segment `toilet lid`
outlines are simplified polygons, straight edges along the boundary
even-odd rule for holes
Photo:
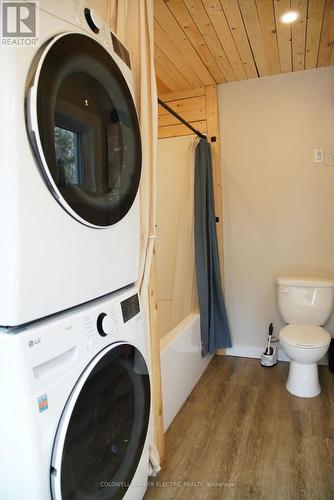
[[[319,326],[311,325],[288,325],[280,331],[279,338],[289,345],[304,348],[312,348],[321,347],[325,345],[330,343],[331,337],[329,333],[324,329]]]

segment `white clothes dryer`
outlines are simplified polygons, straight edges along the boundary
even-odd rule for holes
[[[23,324],[89,301],[135,282],[138,276],[140,229],[139,186],[141,170],[141,137],[134,99],[133,76],[129,52],[83,0],[40,0],[38,9],[39,42],[37,47],[0,45],[1,76],[0,81],[0,143],[1,151],[0,226],[2,242],[0,249],[0,326],[14,326]]]
[[[59,314],[14,334],[0,333],[0,391],[2,402],[0,417],[0,500],[82,500],[141,499],[145,492],[148,475],[150,420],[150,384],[148,364],[145,325],[140,309],[137,291],[133,286],[121,292],[116,292],[110,296]]]

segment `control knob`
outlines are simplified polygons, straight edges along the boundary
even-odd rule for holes
[[[99,334],[103,337],[107,336],[107,335],[112,333],[112,326],[110,316],[103,312],[98,315],[97,322],[97,330]]]

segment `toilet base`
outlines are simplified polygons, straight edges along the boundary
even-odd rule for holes
[[[292,394],[301,397],[305,397],[309,398],[314,397],[320,394],[321,390],[319,382],[318,373],[318,368],[317,363],[311,363],[307,364],[299,363],[295,361],[290,361],[289,375],[286,386],[287,390]]]

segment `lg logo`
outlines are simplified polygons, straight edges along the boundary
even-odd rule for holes
[[[35,338],[37,339],[33,339],[28,342],[28,346],[30,347],[34,347],[34,346],[39,344],[41,343],[41,339],[39,338]]]

